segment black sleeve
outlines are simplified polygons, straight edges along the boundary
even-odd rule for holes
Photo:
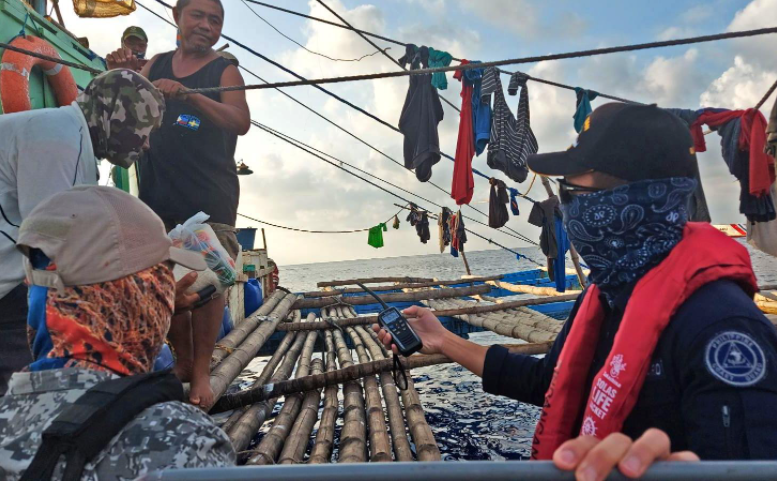
[[[506,396],[522,402],[539,406],[543,404],[545,395],[550,384],[555,366],[564,343],[571,327],[572,321],[584,296],[582,293],[571,312],[569,317],[564,326],[557,336],[549,352],[542,358],[537,358],[531,355],[527,355],[511,353],[503,346],[493,346],[487,351],[483,374],[483,388],[486,393]]]
[[[687,339],[678,339],[676,352],[680,353],[675,364],[675,370],[681,393],[681,406],[688,447],[704,460],[777,459],[777,335],[772,325],[762,316],[730,317],[713,323]]]

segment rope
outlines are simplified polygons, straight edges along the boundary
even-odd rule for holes
[[[352,25],[329,6],[325,4],[323,0],[317,0],[319,4],[320,4],[337,18],[352,31],[356,33],[364,40],[372,46],[380,51],[386,57],[406,72],[407,68],[391,56],[384,50],[383,50],[369,38],[355,29]],[[459,113],[461,112],[459,108],[446,98],[441,96],[440,99],[449,106]]]
[[[258,90],[273,88],[328,84],[401,77],[475,69],[539,62],[545,61],[588,57],[615,53],[693,44],[777,33],[777,27],[766,28],[717,34],[664,41],[577,51],[546,55],[519,58],[463,65],[402,71],[324,78],[267,84],[220,87],[186,90],[190,93],[205,93],[242,90]]]
[[[347,234],[368,232],[372,227],[363,229],[345,230],[312,230],[302,229],[284,226],[279,225],[264,221],[239,213],[237,215],[255,222],[286,230],[304,233],[319,234]],[[401,210],[382,223],[388,224],[395,216],[399,214]]]
[[[82,64],[69,61],[59,58],[49,56],[28,50],[16,47],[6,43],[0,42],[0,47],[9,50],[27,55],[36,58],[49,61],[87,72],[98,75],[104,72]]]
[[[274,89],[329,123],[401,167],[406,171],[404,165],[328,118],[280,89]],[[401,133],[398,128],[322,87],[313,86],[319,90],[398,133]],[[305,79],[289,69],[234,39],[226,35],[221,36],[261,59],[300,79]],[[137,5],[171,26],[177,28],[174,24],[163,17],[156,12],[137,1]],[[521,237],[517,238],[534,245],[538,244],[509,227],[505,227],[505,229]],[[450,197],[450,192],[430,181],[428,183]],[[488,218],[488,214],[473,206],[467,204],[467,207]],[[242,69],[263,82],[267,82],[266,80],[242,66]],[[485,179],[491,178],[473,168],[473,173]],[[168,8],[173,8],[162,0],[155,1]],[[450,160],[455,160],[449,155],[441,152],[442,156]],[[434,203],[416,194],[411,194],[430,203]],[[464,217],[482,225],[488,225],[471,218]],[[527,198],[530,202],[534,203],[533,199]],[[508,232],[499,231],[510,236]],[[410,192],[398,187],[399,189],[409,193]]]
[[[397,189],[421,199],[439,208],[443,208],[443,206],[405,189],[381,178],[367,171],[358,168],[331,155],[321,151],[299,140],[256,121],[252,120],[252,124],[263,130],[267,131],[287,142],[319,158],[322,158],[312,153],[315,152],[335,160],[336,164],[325,159],[321,159],[332,165],[333,165],[353,175],[354,174],[342,166],[346,165],[366,175],[389,185]],[[487,224],[470,217],[464,216],[465,219],[495,230],[501,233],[518,239],[533,245],[539,244],[520,233],[515,231],[515,235],[508,232],[502,231]],[[391,194],[406,202],[411,202],[391,192]]]
[[[341,24],[317,17],[312,16],[255,0],[243,0],[245,1],[282,12],[340,28],[350,30],[363,35],[375,38],[400,46],[406,47],[408,43],[363,30]],[[574,91],[575,87],[527,75],[528,80],[530,80],[568,90]],[[639,104],[642,103],[599,92],[599,97],[605,98],[626,103]],[[511,75],[514,73],[500,69],[500,72],[507,75]],[[461,61],[461,59],[453,57],[453,61]]]
[[[242,0],[242,3],[256,16],[280,35],[296,45],[309,53],[325,58],[332,61],[341,62],[358,62],[364,59],[375,55],[379,53],[385,53],[379,48],[375,52],[353,59],[346,59],[334,58],[324,54],[308,49],[307,47],[285,34],[271,23],[259,14],[247,4],[246,0]]]
[[[534,184],[537,178],[537,174],[535,173],[529,185],[524,194],[519,193],[519,197],[528,198],[528,195],[533,187]]]
[[[765,103],[772,94],[777,88],[777,81],[775,81],[769,89],[755,107],[755,110],[759,110]]]

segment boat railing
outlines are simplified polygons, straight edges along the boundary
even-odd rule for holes
[[[152,473],[140,479],[147,481],[199,481],[228,479],[235,481],[263,480],[283,481],[300,480],[311,481],[326,480],[349,481],[394,481],[398,479],[405,481],[425,481],[520,480],[529,481],[574,480],[574,473],[557,470],[551,462],[521,462],[489,461],[461,462],[443,461],[439,462],[412,462],[314,465],[276,465],[272,466],[170,470]],[[692,480],[723,481],[749,480],[754,481],[777,479],[777,461],[709,461],[692,463],[678,462],[660,462],[653,465],[641,479],[648,481],[688,481]],[[624,480],[629,479],[615,471],[607,480]]]

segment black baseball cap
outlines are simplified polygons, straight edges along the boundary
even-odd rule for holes
[[[546,176],[566,176],[598,171],[631,182],[643,180],[676,177],[694,177],[696,168],[694,144],[688,127],[683,120],[671,113],[654,105],[637,105],[621,103],[608,103],[597,108],[588,118],[575,143],[567,151],[530,155],[526,162],[533,172]]]

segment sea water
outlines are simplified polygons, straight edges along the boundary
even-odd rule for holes
[[[502,397],[483,393],[481,379],[455,363],[414,369],[412,373],[424,407],[427,421],[432,430],[445,460],[521,460],[529,457],[533,432],[540,412],[539,408]],[[437,278],[442,280],[457,279],[466,273],[462,261],[447,254],[331,262],[280,267],[281,284],[295,292],[315,290],[317,282],[341,279],[394,276],[402,276]],[[531,260],[521,259],[502,249],[467,253],[467,258],[473,275],[489,275],[533,269],[546,261],[538,248],[516,249]],[[749,248],[760,285],[777,283],[777,259]],[[469,334],[471,340],[481,345],[502,344],[514,344],[517,340],[486,332]],[[261,371],[262,360],[257,359],[251,367]],[[342,418],[340,414],[336,436],[342,426]],[[242,381],[245,388],[252,375]],[[268,422],[262,430],[269,428]]]

